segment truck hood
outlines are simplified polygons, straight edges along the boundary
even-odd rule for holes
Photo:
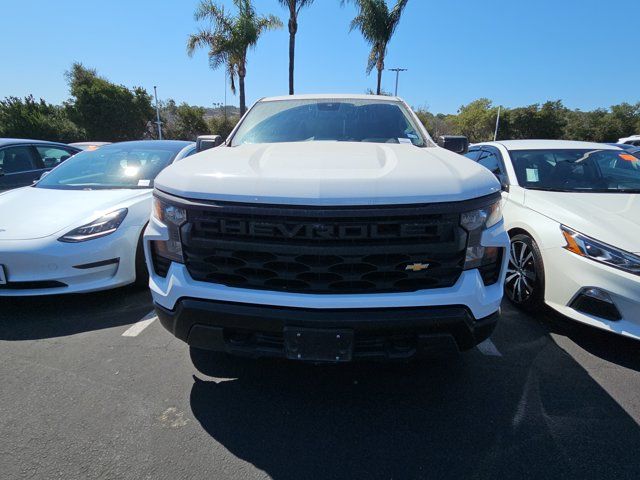
[[[190,157],[167,168],[156,178],[155,185],[159,190],[178,196],[195,199],[264,203],[314,205],[354,205],[446,202],[472,199],[500,191],[500,184],[489,171],[464,157],[440,148],[419,148],[412,145],[314,141],[310,142],[248,145],[215,148]]]
[[[28,187],[7,191],[0,196],[0,240],[26,240],[46,237],[85,224],[115,208],[119,208],[119,204],[137,197],[149,197],[151,190],[129,190],[125,189],[103,190],[62,190]]]
[[[526,190],[525,197],[525,206],[577,231],[603,242],[634,253],[640,253],[640,195],[636,194],[610,193],[591,193],[553,192]]]

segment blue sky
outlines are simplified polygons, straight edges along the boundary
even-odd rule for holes
[[[517,106],[559,98],[572,108],[587,109],[640,100],[640,40],[635,19],[640,18],[640,0],[535,0],[410,0],[388,52],[387,69],[398,66],[410,69],[401,77],[400,93],[413,107],[426,107],[435,112],[453,113],[463,104],[480,97],[490,97],[496,105]],[[160,97],[206,106],[222,101],[224,94],[224,72],[209,70],[205,51],[188,58],[185,49],[186,37],[198,27],[192,17],[198,0],[113,0],[101,3],[95,0],[4,0],[2,5],[0,97],[32,94],[58,104],[69,96],[63,75],[73,61],[80,61],[115,82],[129,86],[140,85],[150,90],[157,84]],[[375,86],[375,75],[365,73],[368,48],[358,32],[349,33],[349,23],[355,12],[353,7],[340,8],[338,0],[319,0],[301,15],[297,47],[297,93],[341,92],[362,93]],[[248,103],[267,95],[287,94],[288,36],[286,29],[267,33],[249,56],[247,83]],[[286,21],[286,13],[275,0],[254,0],[259,13],[274,13]],[[383,88],[393,91],[394,74],[385,71]],[[237,103],[237,98],[229,97],[229,104]],[[229,5],[232,0],[218,0]]]

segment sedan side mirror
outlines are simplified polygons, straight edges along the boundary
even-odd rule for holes
[[[502,191],[507,192],[509,192],[509,183],[507,178],[506,175],[502,174],[497,174],[496,176],[497,178],[500,182]]]
[[[218,135],[203,135],[198,137],[197,136],[196,145],[196,152],[202,152],[202,151],[217,147],[223,144],[224,140],[222,136]]]
[[[464,136],[459,136],[443,135],[445,136],[440,136],[437,143],[441,147],[459,154],[463,155],[468,152],[469,144],[468,138]]]

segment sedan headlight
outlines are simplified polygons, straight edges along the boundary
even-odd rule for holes
[[[565,226],[561,226],[562,233],[567,243],[565,249],[583,257],[620,269],[633,274],[640,275],[640,256],[621,250],[586,236],[571,229]]]
[[[90,223],[74,229],[58,239],[60,242],[75,243],[82,242],[106,236],[116,231],[123,221],[128,213],[128,209],[124,208],[106,214]]]
[[[160,256],[179,263],[184,263],[180,232],[180,227],[186,223],[187,219],[187,213],[185,209],[165,202],[154,196],[153,201],[153,216],[168,227],[169,240],[165,241],[153,241],[152,245],[155,253]]]

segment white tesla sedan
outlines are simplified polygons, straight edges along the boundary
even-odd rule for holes
[[[32,186],[0,193],[0,296],[20,296],[86,292],[102,290],[130,284],[134,282],[146,283],[147,275],[141,243],[141,235],[150,217],[153,182],[159,172],[173,162],[195,153],[195,143],[180,141],[135,141],[108,145],[96,150],[82,152],[61,164]]]
[[[584,323],[619,334],[640,339],[640,159],[614,146],[582,142],[534,140],[496,142],[474,145],[466,156],[490,169],[503,184],[505,226],[511,236],[511,252],[505,287],[507,296],[517,305],[526,309],[536,309],[545,303],[562,314]]]

